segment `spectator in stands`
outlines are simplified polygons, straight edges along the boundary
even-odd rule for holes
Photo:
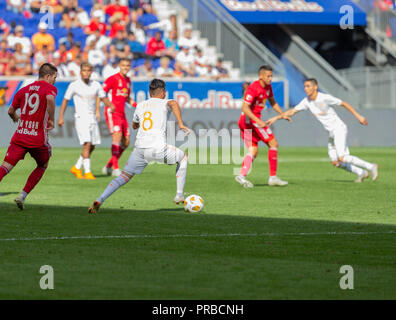
[[[79,23],[77,15],[78,11],[78,8],[75,2],[76,1],[69,0],[71,1],[68,1],[66,6],[64,7],[62,15],[62,20],[59,25],[68,29],[73,28],[79,27]]]
[[[0,40],[6,40],[8,35],[10,31],[10,29],[8,25],[4,20],[0,18]]]
[[[35,13],[39,13],[42,5],[46,3],[44,3],[45,1],[43,0],[26,0],[26,8],[30,10],[31,12]]]
[[[179,50],[180,52],[180,48],[178,44],[177,38],[177,34],[175,30],[170,30],[169,35],[169,37],[165,39],[164,44],[165,42],[166,54],[167,56],[171,56],[174,60]]]
[[[40,50],[42,49],[44,45],[47,46],[47,47],[49,51],[53,52],[55,48],[55,41],[52,35],[46,32],[47,28],[48,27],[46,23],[42,22],[38,24],[38,27],[39,31],[35,34],[33,35],[32,39],[32,43],[35,51]]]
[[[73,60],[76,59],[77,56],[82,56],[81,43],[77,41],[78,42],[73,43],[73,45],[71,49],[70,50],[69,49],[67,54],[71,54]]]
[[[129,9],[127,6],[123,5],[121,5],[120,0],[113,0],[112,3],[107,6],[105,10],[105,13],[111,17],[115,14],[117,13],[121,13],[122,17],[122,20],[126,22],[127,23],[129,19]]]
[[[7,7],[6,7],[8,11],[12,11],[15,13],[21,13],[23,10],[25,5],[23,0],[7,0]]]
[[[8,47],[7,40],[5,40],[5,39],[1,41],[0,46],[0,75],[5,75],[6,70],[11,57],[11,53]]]
[[[190,27],[189,27],[185,29],[184,34],[181,38],[180,36],[178,43],[180,47],[188,47],[190,50],[195,48],[198,44],[198,43],[197,39],[192,37],[192,31]]]
[[[214,80],[218,80],[219,78],[219,74],[217,70],[213,65],[209,64],[207,66],[207,72],[206,77],[211,79]]]
[[[173,75],[173,69],[169,67],[170,63],[170,59],[167,57],[162,57],[160,60],[160,66],[161,67],[157,68],[156,75],[158,77],[172,77]]]
[[[110,38],[114,38],[119,30],[126,31],[126,25],[122,18],[123,16],[121,12],[116,12],[109,20],[110,26],[111,24],[109,35]]]
[[[63,11],[63,7],[60,2],[59,0],[46,0],[46,4],[52,8],[52,12],[53,14],[62,13]]]
[[[112,39],[110,46],[110,52],[115,52],[118,58],[123,58],[125,49],[127,47],[129,48],[128,40],[126,36],[126,32],[121,30],[118,30],[115,38]]]
[[[20,43],[22,46],[22,52],[30,56],[32,51],[31,43],[29,38],[23,36],[24,28],[22,25],[19,25],[15,27],[15,33],[14,35],[10,35],[7,37],[8,45],[10,48],[14,48],[17,43]]]
[[[101,49],[110,45],[111,41],[112,40],[108,37],[104,35],[102,35],[100,30],[98,28],[94,33],[87,37],[86,41],[86,45],[90,45],[88,44],[92,41],[95,41],[97,50],[98,49]]]
[[[134,0],[134,2],[132,6],[133,9],[143,8],[147,5],[152,5],[152,1],[150,0]]]
[[[141,10],[142,9],[137,9],[138,17],[138,22],[139,22],[143,25],[143,29],[147,30],[145,31],[149,38],[150,37],[154,36],[157,31],[161,30],[157,28],[153,29],[149,29],[148,26],[159,22],[158,18],[157,17],[154,13],[152,7],[152,6],[148,4],[144,6],[143,14],[140,14]]]
[[[58,72],[57,73],[57,78],[60,79],[70,77],[70,74],[67,67],[63,61],[61,60],[61,56],[59,52],[57,50],[53,55],[53,63],[55,67],[57,67]]]
[[[128,37],[128,44],[132,53],[133,53],[133,58],[135,59],[148,58],[148,55],[144,52],[144,48],[142,44],[138,41],[137,42],[136,37],[134,33],[133,32],[129,32]]]
[[[195,57],[194,58],[195,70],[197,74],[199,77],[203,77],[206,76],[207,72],[207,66],[208,64],[207,57],[203,55],[202,49],[198,48],[197,48]]]
[[[173,29],[176,32],[177,28],[176,15],[172,14],[168,19],[164,19],[158,22],[152,23],[143,28],[146,30],[157,29],[158,29],[162,31],[164,35],[164,37],[168,38],[170,37],[170,33]],[[177,38],[177,34],[176,33],[176,38]]]
[[[108,63],[104,66],[102,73],[102,77],[105,79],[106,79],[115,74],[119,72],[118,61],[119,63],[118,59],[114,58],[111,58]]]
[[[73,59],[72,54],[69,52],[67,55],[67,68],[69,72],[71,77],[78,77],[80,73],[80,67],[82,60],[82,59],[81,55],[76,56],[74,60]]]
[[[35,75],[39,72],[38,71],[42,64],[47,63],[52,63],[53,58],[52,57],[52,50],[49,50],[49,48],[45,43],[42,47],[35,52],[33,60],[33,72]]]
[[[85,29],[85,33],[87,34],[91,34],[95,33],[96,30],[99,30],[101,35],[105,35],[106,33],[106,28],[107,30],[106,24],[101,21],[102,17],[102,14],[100,10],[94,10],[92,14],[92,18],[89,24]]]
[[[223,67],[222,64],[223,63],[222,59],[218,59],[216,65],[216,69],[218,73],[218,79],[223,78],[229,78],[230,76],[228,70]]]
[[[15,46],[15,51],[10,60],[10,62],[8,66],[9,72],[6,73],[9,75],[19,75],[23,76],[28,75],[32,73],[32,69],[31,65],[30,56],[22,51],[22,47],[23,48],[21,43],[16,43]]]
[[[153,68],[150,60],[148,59],[146,59],[144,65],[139,66],[136,70],[137,71],[137,75],[143,77],[148,77],[150,78],[155,76],[155,72],[154,68]]]
[[[59,58],[61,63],[65,63],[67,60],[67,55],[68,51],[65,43],[61,43],[59,46],[59,48],[54,54],[55,56],[55,54],[59,55]]]
[[[74,33],[71,31],[69,31],[66,37],[63,37],[58,40],[59,44],[66,44],[64,45],[68,48],[66,49],[69,50],[73,47],[74,43]]]
[[[185,73],[182,68],[181,64],[177,61],[175,61],[174,66],[173,77],[180,78],[185,76]]]
[[[194,64],[194,57],[190,52],[190,48],[187,46],[181,46],[181,51],[177,54],[176,59],[177,62],[179,62],[183,70],[186,74],[190,76],[194,76],[195,75]]]
[[[103,68],[104,65],[107,59],[105,52],[101,49],[96,48],[96,43],[95,41],[91,41],[89,45],[85,47],[87,48],[87,61],[94,67],[94,71],[99,74],[102,74]]]
[[[160,57],[164,55],[165,53],[165,44],[163,40],[162,39],[162,35],[160,31],[157,31],[154,37],[153,37],[148,41],[146,50],[146,54],[153,56]]]
[[[88,26],[90,23],[90,19],[88,14],[83,8],[79,7],[78,7],[77,11],[77,15],[78,27],[84,28]]]

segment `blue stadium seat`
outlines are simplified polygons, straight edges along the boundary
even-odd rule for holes
[[[392,18],[390,18],[389,23],[390,23],[390,27],[392,32],[392,38],[396,38],[396,18],[394,17]]]

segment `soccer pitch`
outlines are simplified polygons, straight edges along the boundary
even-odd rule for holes
[[[29,155],[0,183],[0,268],[0,299],[396,299],[396,148],[353,148],[353,154],[381,165],[378,182],[367,180],[360,184],[353,183],[355,175],[332,167],[327,158],[327,148],[280,148],[278,169],[280,178],[290,181],[287,187],[267,187],[268,173],[267,149],[261,149],[249,178],[256,186],[252,189],[244,189],[234,181],[233,171],[236,165],[189,165],[185,190],[187,194],[199,194],[205,201],[204,212],[196,214],[184,212],[183,208],[172,203],[175,192],[175,166],[154,164],[109,198],[96,215],[88,215],[87,208],[113,178],[99,174],[110,155],[109,149],[99,149],[94,152],[92,160],[93,173],[98,177],[95,181],[77,180],[69,171],[78,157],[79,149],[54,148],[49,167],[42,181],[26,200],[24,212],[19,211],[13,201],[23,186],[35,164]],[[51,265],[54,271],[54,290],[40,290],[39,282],[43,275],[38,272],[43,265]],[[339,283],[342,276],[339,269],[344,265],[351,265],[354,271],[354,290],[341,290]],[[131,148],[120,159],[121,166],[125,163]],[[2,148],[0,154],[3,158],[6,149]]]

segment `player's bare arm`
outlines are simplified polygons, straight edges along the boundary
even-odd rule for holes
[[[266,124],[269,126],[273,125],[275,122],[281,119],[285,119],[289,121],[290,123],[292,122],[291,117],[295,115],[295,114],[299,112],[299,110],[298,110],[294,108],[288,110],[281,115],[276,116],[266,121]]]
[[[100,121],[100,98],[98,97],[96,97],[95,109],[95,113],[96,119],[99,123]]]
[[[136,122],[132,122],[132,127],[134,130],[138,129],[140,125],[138,125],[140,124]]]
[[[69,101],[70,100],[64,99],[63,100],[61,106],[60,112],[58,120],[58,124],[59,126],[63,126],[64,124],[64,119],[63,119],[65,111],[68,105]]]
[[[112,113],[116,112],[115,111],[115,107],[113,103],[106,97],[100,99],[106,106],[110,107]]]
[[[348,103],[344,101],[342,101],[341,106],[348,110],[349,112],[353,114],[358,121],[363,125],[367,125],[368,123],[367,119],[361,115]]]
[[[52,130],[54,128],[55,124],[55,118],[54,120],[55,114],[55,97],[52,95],[48,95],[46,96],[47,104],[47,110],[49,117],[47,128],[48,130]]]
[[[276,101],[274,97],[273,97],[268,98],[268,99],[273,109],[280,115],[280,119],[284,119],[289,121],[290,123],[291,121],[290,117],[286,116],[284,112],[282,110],[279,105]]]
[[[169,100],[168,105],[172,110],[178,123],[180,130],[181,130],[188,134],[190,131],[190,129],[186,126],[184,124],[182,120],[180,108],[177,102],[173,100]]]
[[[19,116],[16,112],[16,109],[15,108],[11,106],[8,111],[8,114],[13,121],[14,123],[18,122],[19,118]]]
[[[256,122],[259,127],[264,127],[266,126],[265,122],[260,119],[256,116],[254,115],[250,108],[250,105],[245,102],[243,102],[242,107],[242,112],[252,120]]]

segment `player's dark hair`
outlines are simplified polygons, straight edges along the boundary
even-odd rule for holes
[[[120,64],[122,61],[127,61],[127,62],[131,63],[131,59],[127,58],[120,58],[119,61]]]
[[[163,80],[159,79],[154,79],[150,82],[149,89],[150,96],[157,95],[160,91],[161,90],[165,90],[165,83]]]
[[[39,69],[39,78],[43,78],[47,75],[52,75],[56,73],[57,72],[57,68],[53,65],[49,63],[44,63]]]
[[[259,74],[263,71],[273,71],[273,68],[267,65],[263,65],[259,68],[258,72]]]
[[[93,70],[93,65],[87,62],[82,62],[81,67],[80,65],[80,70],[82,70],[84,68],[90,68],[88,69]]]
[[[314,78],[310,78],[306,80],[305,79],[304,84],[306,82],[310,82],[316,85],[317,87],[318,85],[318,81]]]

